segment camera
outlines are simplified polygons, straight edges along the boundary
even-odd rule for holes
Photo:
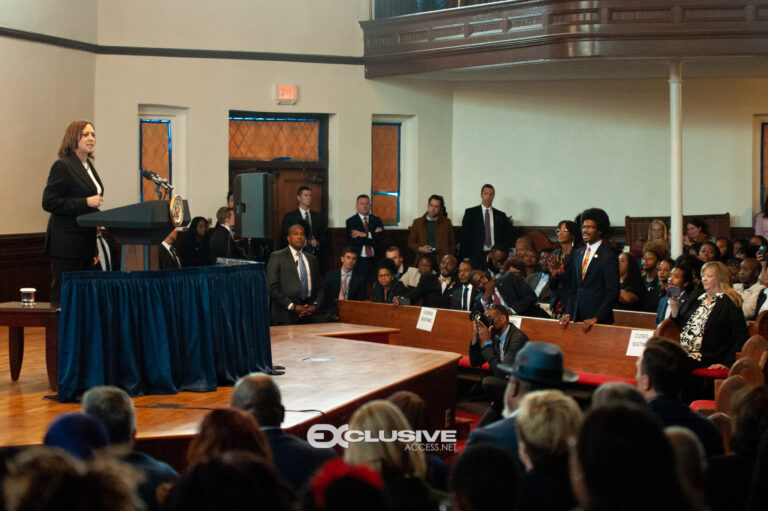
[[[491,327],[493,324],[493,320],[489,317],[484,314],[484,311],[475,310],[470,313],[469,317],[470,321],[474,323],[478,320],[487,327]]]

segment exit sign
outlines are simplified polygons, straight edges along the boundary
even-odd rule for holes
[[[294,85],[275,85],[275,100],[278,105],[292,105],[297,103],[298,97],[298,86]]]

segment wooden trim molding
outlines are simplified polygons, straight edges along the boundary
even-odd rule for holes
[[[4,27],[0,27],[0,37],[24,40],[102,55],[118,55],[187,58],[215,59],[228,60],[249,60],[295,62],[329,64],[356,65],[364,65],[363,57],[332,55],[324,55],[289,53],[243,51],[167,48],[101,45],[26,31]]]
[[[587,2],[560,0],[513,0],[360,22],[364,32],[366,76],[370,78],[403,74],[542,61],[605,58],[671,58],[758,55],[768,55],[768,5],[757,1],[719,0],[660,0],[650,3],[646,0],[598,0]]]

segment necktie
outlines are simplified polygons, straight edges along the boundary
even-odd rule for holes
[[[309,211],[305,211],[303,219],[307,226],[307,231],[306,235],[307,239],[311,239],[312,235],[311,231],[312,229],[312,225],[310,216]]]
[[[301,252],[297,252],[299,268],[300,288],[300,296],[303,301],[309,296],[308,281],[308,274],[306,266]]]
[[[464,310],[468,310],[467,303],[468,298],[469,286],[465,285],[463,291],[462,296],[462,300],[461,309]]]
[[[496,304],[501,304],[498,293],[494,290],[493,297],[493,303]]]
[[[340,292],[338,298],[342,300],[346,299],[347,295],[347,283],[349,275],[349,273],[345,272],[342,280]]]
[[[366,257],[372,257],[373,255],[373,250],[371,246],[366,244],[365,246],[364,244],[364,249]],[[363,220],[364,232],[365,230],[366,235],[368,234],[369,226],[368,220],[368,216],[365,216]]]
[[[491,247],[492,245],[491,237],[491,233],[490,218],[489,209],[486,209],[485,212],[484,222],[485,234],[485,247]]]
[[[173,246],[169,246],[169,250],[174,262],[176,266],[176,267],[181,268],[180,263],[174,248]]]
[[[590,258],[591,249],[588,245],[587,248],[582,264],[581,274],[582,278],[583,279],[585,275]]]

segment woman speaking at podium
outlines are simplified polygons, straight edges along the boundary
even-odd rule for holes
[[[50,291],[50,302],[60,303],[61,279],[64,272],[92,269],[97,251],[95,227],[80,227],[75,220],[77,216],[97,211],[103,201],[103,185],[91,161],[95,148],[95,131],[92,123],[85,120],[74,120],[67,126],[58,152],[59,158],[51,168],[42,200],[43,209],[51,214],[48,224],[45,243],[45,252],[51,263],[52,281]]]

